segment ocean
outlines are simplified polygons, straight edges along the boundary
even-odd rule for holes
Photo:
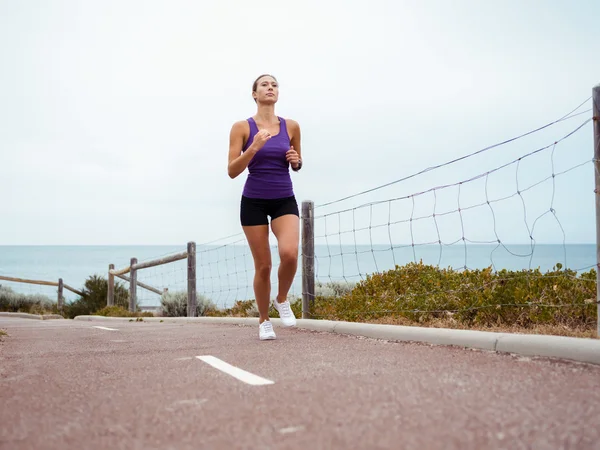
[[[596,244],[538,245],[514,245],[508,246],[455,244],[451,246],[436,245],[396,247],[393,252],[388,245],[341,245],[315,245],[315,269],[317,282],[325,283],[330,281],[357,282],[370,273],[387,270],[399,265],[421,260],[426,264],[438,265],[443,268],[468,269],[486,268],[517,270],[537,267],[543,272],[551,270],[559,263],[565,268],[586,272],[596,265]],[[141,262],[185,251],[184,246],[0,246],[0,275],[26,279],[56,281],[60,278],[71,287],[81,290],[87,278],[93,275],[106,277],[109,264],[115,264],[116,269],[127,267],[131,258],[135,257]],[[236,300],[253,298],[252,284],[253,264],[249,248],[245,245],[215,245],[197,247],[197,290],[221,307],[231,306]],[[187,261],[181,261],[138,271],[138,280],[162,291],[166,288],[170,291],[187,290]],[[0,281],[0,285],[7,286],[18,292],[29,294],[43,294],[55,300],[58,288],[23,283]],[[160,304],[160,296],[138,286],[138,301],[143,306],[155,306]],[[301,296],[301,255],[298,270],[290,294]],[[277,284],[277,269],[279,262],[276,248],[272,247],[273,272],[272,277],[273,289]],[[77,295],[65,290],[66,301],[76,299]],[[127,288],[129,283],[118,279]]]

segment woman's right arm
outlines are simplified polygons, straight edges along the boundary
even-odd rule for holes
[[[248,166],[251,160],[254,156],[264,145],[271,136],[267,131],[263,130],[259,131],[254,137],[253,142],[242,155],[242,150],[245,132],[249,129],[246,121],[240,121],[235,123],[232,127],[230,134],[229,160],[228,165],[228,175],[233,179],[243,172]]]
[[[247,167],[255,152],[252,152],[250,148],[242,154],[242,150],[246,125],[245,121],[240,121],[233,124],[230,134],[229,156],[228,161],[228,174],[231,179],[235,178],[243,172]]]

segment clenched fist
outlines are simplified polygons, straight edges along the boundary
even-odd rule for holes
[[[251,147],[254,152],[258,152],[265,144],[271,137],[271,134],[266,130],[260,130],[254,137],[253,142],[250,147]]]
[[[290,165],[294,168],[297,168],[300,158],[298,154],[295,150],[293,146],[291,146],[291,147],[286,153],[286,159]]]

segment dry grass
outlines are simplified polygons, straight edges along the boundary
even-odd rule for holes
[[[351,288],[347,286],[339,288],[333,283],[328,284],[329,291],[323,291],[323,296],[316,296],[311,311],[315,318],[343,321],[471,330],[597,338],[596,273],[594,269],[584,273],[577,273],[558,264],[553,270],[543,273],[538,269],[518,271],[493,271],[491,267],[486,269],[457,271],[419,263],[411,263],[385,272],[372,274]],[[293,312],[299,312],[299,304]]]
[[[107,306],[93,313],[95,315],[105,316],[110,317],[152,317],[155,315],[151,312],[138,312],[140,311],[133,312],[129,312],[129,310],[124,308],[121,306]]]
[[[438,319],[425,323],[417,323],[402,317],[384,317],[382,318],[367,321],[367,323],[398,325],[437,328],[462,329],[495,332],[501,332],[521,334],[556,335],[561,336],[599,339],[596,327],[568,327],[564,325],[545,324],[533,325],[527,328],[515,325],[480,326],[474,325],[467,327],[451,319]]]

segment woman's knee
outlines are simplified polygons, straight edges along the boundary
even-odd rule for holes
[[[258,261],[255,265],[255,272],[258,277],[268,279],[270,276],[272,265],[270,261]]]
[[[292,264],[297,262],[298,258],[298,249],[297,247],[289,246],[290,247],[281,248],[279,254],[281,263],[288,264]]]

